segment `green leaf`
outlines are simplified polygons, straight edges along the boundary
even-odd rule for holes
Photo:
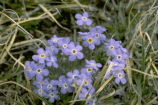
[[[13,77],[19,75],[25,71],[19,71],[21,72],[10,74],[8,74],[0,78],[0,80],[8,79]]]

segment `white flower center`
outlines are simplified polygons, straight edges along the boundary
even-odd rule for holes
[[[63,48],[67,48],[67,44],[63,44]]]

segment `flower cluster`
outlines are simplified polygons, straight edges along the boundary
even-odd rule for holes
[[[81,52],[83,48],[81,45],[76,45],[74,42],[70,41],[70,37],[57,37],[57,35],[55,35],[50,39],[48,40],[48,44],[49,46],[44,49],[40,47],[37,51],[38,54],[32,56],[33,61],[31,63],[28,61],[25,62],[25,66],[24,73],[28,78],[30,80],[34,77],[36,77],[36,79],[33,83],[37,89],[34,89],[34,92],[48,99],[52,103],[56,100],[60,99],[59,93],[64,94],[74,92],[74,88],[78,89],[82,84],[82,88],[81,91],[79,95],[79,99],[92,99],[94,92],[95,94],[95,90],[92,84],[93,84],[93,78],[96,74],[96,72],[103,66],[99,63],[98,62],[97,64],[95,60],[89,60],[85,59],[86,64],[85,67],[80,70],[75,69],[73,72],[68,72],[66,77],[63,75],[60,76],[58,80],[49,80],[49,78],[44,78],[44,76],[48,76],[49,74],[49,70],[45,69],[45,66],[58,68],[57,59],[56,55],[59,51],[60,48],[62,52],[62,53],[69,57],[69,61],[75,61],[76,57],[78,59],[83,59],[84,56],[82,52]],[[95,50],[95,45],[105,44],[105,48],[107,51],[107,56],[111,55],[113,59],[107,63],[113,62],[114,64],[111,69],[111,71],[106,75],[105,80],[109,78],[111,74],[114,74],[116,78],[115,80],[116,84],[119,84],[120,80],[122,84],[126,84],[125,74],[123,70],[119,70],[116,74],[115,73],[118,69],[125,67],[126,61],[124,60],[130,57],[128,52],[126,48],[124,48],[120,45],[122,41],[115,41],[114,39],[110,39],[107,44],[104,42],[106,38],[107,37],[103,34],[107,29],[100,26],[95,26],[97,27],[92,27],[89,32],[78,32],[82,37],[83,41],[83,45],[91,50]],[[89,17],[87,12],[84,12],[83,15],[79,14],[76,14],[75,17],[77,20],[77,24],[80,26],[84,25],[84,24],[89,26],[92,24],[92,20],[87,17]],[[91,105],[98,99],[96,98],[92,101],[86,101],[85,105]],[[37,65],[35,61],[39,63]]]
[[[111,52],[112,59],[113,60],[108,62],[109,65],[112,61],[114,63],[112,67],[110,72],[109,72],[105,78],[106,79],[108,79],[109,78],[111,74],[115,74],[114,78],[115,77],[116,77],[115,82],[117,84],[119,84],[120,80],[122,84],[125,84],[126,83],[126,79],[124,78],[125,74],[123,70],[120,69],[123,68],[124,68],[126,63],[125,59],[130,58],[130,56],[127,49],[122,47],[120,44],[121,44],[121,41],[116,41],[113,39],[109,39],[108,43],[105,43],[105,48],[107,51],[107,56],[109,56]],[[119,70],[116,74],[114,73],[118,70]]]

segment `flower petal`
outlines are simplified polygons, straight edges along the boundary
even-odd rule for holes
[[[120,80],[119,78],[116,78],[115,81],[116,84],[119,84]]]
[[[78,13],[75,15],[76,20],[77,19],[82,19],[82,15]]]
[[[43,69],[42,73],[45,77],[46,76],[49,74],[49,71],[46,69]]]
[[[91,43],[89,46],[89,47],[92,51],[95,47],[95,45]]]
[[[76,58],[76,56],[74,55],[70,55],[69,58],[70,61],[74,61]]]
[[[87,12],[84,12],[83,15],[85,17],[89,17]]]
[[[82,54],[84,53],[78,52],[76,55],[78,59],[82,59],[84,55]]]
[[[122,84],[125,84],[126,83],[126,79],[124,78],[122,78],[121,81]]]
[[[77,20],[77,24],[80,26],[82,26],[84,23],[84,21],[82,20]]]
[[[33,54],[32,59],[36,61],[37,60],[39,59],[39,55],[34,55]]]
[[[92,20],[91,19],[87,19],[85,22],[86,25],[89,26],[92,24]]]

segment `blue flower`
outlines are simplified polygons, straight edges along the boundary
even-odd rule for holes
[[[48,42],[49,46],[45,49],[48,49],[50,54],[54,55],[58,53],[59,49],[58,51],[57,45],[58,44],[54,43],[50,40],[48,40]]]
[[[83,45],[86,47],[90,46],[89,47],[89,49],[93,50],[95,47],[94,43],[95,45],[97,40],[95,40],[95,37],[91,35],[88,36],[86,36],[83,42]]]
[[[61,46],[62,52],[63,53],[66,55],[69,55],[69,52],[68,45],[70,41],[70,38],[68,37],[67,36],[63,42],[63,40],[59,40],[59,45]]]
[[[74,42],[70,42],[69,46],[68,44],[70,54],[69,59],[70,61],[74,61],[76,59],[76,55],[78,59],[82,59],[83,57],[83,53],[79,52],[82,50],[82,46],[78,45],[77,44],[76,48]]]
[[[107,30],[107,29],[101,26],[94,26],[96,27],[92,27],[90,31],[97,31],[101,33]]]
[[[99,45],[101,40],[101,42],[104,42],[106,38],[107,37],[103,34],[101,33],[104,31],[100,30],[92,30],[91,29],[90,34],[96,38],[93,40],[97,40],[95,41],[97,46],[98,45]]]
[[[88,27],[89,26],[92,24],[92,20],[87,17],[89,17],[87,12],[84,12],[82,17],[81,13],[80,15],[78,12],[75,16],[76,19],[78,19],[77,22],[78,25],[81,26],[85,23]]]
[[[29,80],[33,78],[32,77],[36,76],[35,75],[35,74],[32,69],[32,64],[31,66],[32,62],[30,65],[30,62],[28,61],[26,61],[25,64],[24,74],[27,75],[27,76]]]
[[[50,56],[46,58],[47,64],[46,62],[47,66],[50,66],[48,67],[52,66],[52,63],[55,68],[58,68],[58,64],[55,62],[57,62],[57,58],[51,54],[49,54]]]
[[[37,79],[39,80],[33,82],[33,86],[34,84],[37,88],[41,88],[41,85],[43,88],[43,84],[47,82],[48,82],[48,78],[44,79],[45,80],[41,79]]]
[[[122,53],[127,54],[125,55],[129,57],[127,58],[130,58],[130,54],[129,54],[127,49],[122,47],[121,45],[120,48],[122,52]]]
[[[73,82],[75,78],[79,76],[79,71],[78,70],[74,70],[72,74],[72,72],[68,72],[67,75],[69,77],[68,80],[71,84]]]
[[[124,68],[125,66],[125,64],[121,64],[115,61],[114,61],[108,61],[108,65],[109,64],[112,62],[114,63],[111,69],[112,74],[114,74],[116,71],[117,70],[121,68]]]
[[[65,78],[62,77],[62,81],[59,76],[59,79],[58,86],[61,87],[61,92],[62,94],[66,94],[68,92],[73,92],[73,88],[71,87],[71,83]]]
[[[57,35],[55,35],[50,39],[52,43],[58,44],[58,41],[64,38],[58,38]]]
[[[85,40],[86,40],[87,36],[91,35],[90,34],[89,32],[78,32],[81,36],[82,34],[82,39]]]
[[[79,87],[81,85],[84,80],[83,88],[84,87],[90,87],[88,88],[92,87],[92,83],[91,85],[92,81],[91,77],[88,77],[84,74],[80,74],[79,77],[79,79],[77,79],[76,83]],[[86,78],[86,79],[85,80],[85,78]]]
[[[34,55],[33,54],[32,59],[36,61],[37,60],[39,60],[39,63],[44,63],[44,61],[46,57],[48,54],[48,52],[46,50],[45,52],[43,48],[39,48],[37,51],[38,55]]]
[[[44,81],[43,88],[45,91],[54,90],[58,89],[57,88],[58,81],[56,80],[51,80],[50,83],[47,79],[47,81]]]
[[[107,49],[107,53],[106,53],[108,57],[110,54],[110,48],[111,50],[111,56],[113,56],[113,52],[115,52],[115,51],[120,45],[121,41],[116,41],[113,39],[109,39],[108,43],[105,43],[105,49]]]
[[[42,80],[43,79],[43,75],[46,76],[50,73],[49,72],[47,69],[42,69],[45,67],[45,63],[41,64],[40,64],[37,66],[34,61],[33,63],[33,67],[32,65],[33,72],[34,72],[36,76],[36,80]]]
[[[82,68],[81,70],[81,74],[84,74],[88,77],[92,77],[92,74],[95,73],[93,69],[93,68],[88,67],[86,68]]]
[[[56,98],[56,100],[61,98],[59,97],[61,96],[56,95],[58,94],[58,91],[56,89],[55,91],[49,90],[47,96],[46,94],[46,98],[49,98],[49,100],[52,104],[55,100]]]
[[[99,63],[96,63],[95,60],[92,60],[88,61],[87,59],[85,60],[87,64],[86,65],[85,67],[92,68],[96,70],[99,70],[97,69],[103,66]]]
[[[125,64],[126,63],[125,58],[126,60],[129,56],[125,53],[122,53],[121,49],[119,47],[117,50],[113,52],[113,56],[112,54],[113,60],[111,61],[115,61],[120,63],[121,64]]]
[[[122,84],[125,84],[126,83],[126,79],[124,78],[125,74],[123,70],[119,70],[115,75],[114,77],[116,77],[115,82],[117,84],[121,83],[120,82],[120,80]]]
[[[46,98],[47,97],[47,93],[42,89],[41,88],[37,89],[32,90],[39,95],[42,96],[44,96]]]
[[[91,99],[91,98],[95,92],[95,90],[92,86],[92,88],[87,90],[86,88],[82,88],[81,91],[81,93],[79,95],[79,99]],[[87,101],[86,100],[86,102],[87,102]]]

